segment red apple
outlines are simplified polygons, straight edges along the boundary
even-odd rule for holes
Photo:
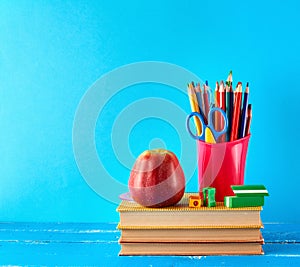
[[[174,205],[180,201],[185,191],[185,179],[183,171],[179,162],[176,156],[173,152],[163,149],[156,149],[152,150],[146,150],[137,158],[132,170],[131,171],[128,185],[132,198],[138,203],[143,206],[150,207],[164,207]]]

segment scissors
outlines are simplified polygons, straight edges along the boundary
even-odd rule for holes
[[[212,143],[216,143],[216,140],[223,134],[227,131],[228,125],[228,120],[226,114],[222,109],[217,107],[212,107],[214,108],[211,108],[208,114],[208,124],[206,125],[204,121],[204,117],[200,113],[196,112],[192,112],[187,118],[186,123],[186,127],[190,135],[195,139]],[[190,128],[190,119],[195,116],[199,119],[202,126],[202,130],[200,135],[194,135]],[[222,130],[220,131],[215,130],[214,125],[212,120],[214,111],[215,112],[220,112],[223,118],[224,122],[224,126]],[[213,138],[212,141],[209,141],[209,135],[212,135]]]

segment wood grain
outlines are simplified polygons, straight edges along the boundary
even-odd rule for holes
[[[282,265],[296,266],[300,266],[300,224],[282,224],[278,223],[270,224],[266,224],[262,232],[266,243],[263,247],[265,255],[261,256],[223,256],[195,257],[166,256],[148,257],[134,257],[118,256],[120,248],[118,241],[121,233],[116,229],[117,223],[4,223],[0,223],[0,265],[11,265],[22,266],[27,265],[38,266],[42,265],[47,266],[88,266],[157,266],[182,266],[186,265],[191,266],[207,265],[220,266],[241,266],[241,262],[246,262],[248,266],[278,266]]]

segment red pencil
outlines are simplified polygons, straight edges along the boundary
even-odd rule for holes
[[[250,134],[250,127],[252,116],[252,105],[250,104],[248,104],[247,113],[246,128],[245,132],[245,136],[246,136]]]
[[[232,128],[230,137],[230,141],[232,141],[237,140],[238,136],[239,125],[240,117],[241,106],[242,92],[242,84],[243,83],[239,82],[236,89],[235,94],[235,98],[233,115],[232,122]]]

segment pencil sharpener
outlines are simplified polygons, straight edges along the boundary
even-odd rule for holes
[[[203,188],[203,192],[204,206],[207,207],[215,207],[216,205],[215,197],[216,191],[216,189],[211,187],[205,187],[207,188]]]
[[[198,196],[190,196],[189,199],[189,207],[194,208],[196,208],[201,207],[202,201],[200,197]]]

